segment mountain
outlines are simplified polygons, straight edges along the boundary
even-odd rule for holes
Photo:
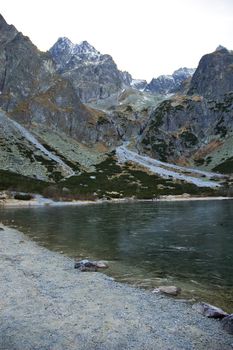
[[[44,53],[38,50],[32,43],[29,38],[18,32],[14,26],[8,24],[1,15],[0,20],[0,107],[2,111],[0,121],[0,130],[8,130],[7,134],[1,133],[1,169],[10,170],[25,175],[52,181],[56,178],[63,177],[70,174],[69,167],[74,170],[86,169],[103,158],[101,154],[119,142],[119,136],[114,125],[104,112],[86,106],[82,103],[70,81],[66,79],[56,72],[56,65],[50,53]],[[58,165],[57,156],[66,164],[64,166]],[[34,147],[36,143],[42,145],[45,149]],[[95,149],[91,150],[94,145]]]
[[[110,55],[102,54],[98,51],[86,41],[84,41],[79,44],[74,44],[67,38],[59,38],[50,50],[51,55],[56,63],[56,69],[62,76],[70,81],[80,99],[84,102],[88,102],[109,97],[112,94],[121,91],[126,86],[130,86],[132,79],[131,75],[129,73],[120,71]]]
[[[56,198],[64,197],[64,192],[77,196],[81,195],[87,198],[135,196],[139,198],[153,198],[161,194],[204,193],[212,193],[212,188],[219,186],[222,177],[216,176],[218,182],[208,181],[213,175],[208,176],[204,173],[153,160],[152,157],[178,164],[189,164],[219,171],[229,172],[229,163],[233,158],[232,135],[232,98],[229,83],[217,82],[223,78],[231,82],[231,77],[225,77],[225,70],[230,72],[231,52],[221,49],[210,55],[218,55],[216,74],[212,77],[211,66],[204,69],[202,59],[196,73],[186,87],[187,94],[180,92],[170,98],[166,95],[143,91],[146,82],[133,80],[129,73],[119,71],[111,56],[103,55],[86,42],[76,45],[66,38],[60,38],[50,51],[45,53],[38,50],[29,39],[0,17],[0,189],[14,189],[26,191],[29,184],[31,190],[55,194]],[[188,72],[183,69],[173,73],[173,78],[179,86]],[[226,90],[224,96],[217,93],[216,98],[209,85],[219,84]],[[205,92],[201,90],[204,83],[201,79],[208,80]],[[90,103],[83,103],[79,96],[84,100]],[[210,99],[208,90],[212,92]]]
[[[195,69],[184,67],[186,68],[181,68],[177,70],[171,75],[162,75],[157,78],[153,78],[150,83],[145,86],[145,91],[153,93],[162,94],[167,94],[177,92],[182,85],[182,83],[193,75],[195,71]]]
[[[147,86],[147,81],[145,80],[137,79],[133,79],[130,84],[132,88],[136,88],[135,89],[140,91],[144,91],[146,86]]]
[[[188,91],[188,95],[191,95],[195,94],[203,96],[208,99],[219,100],[223,99],[225,94],[233,91],[233,51],[228,51],[225,47],[219,46],[213,53],[205,55],[202,57],[198,68],[194,74],[191,83],[190,87]]]
[[[163,102],[151,112],[148,123],[138,144],[138,148],[142,151],[153,157],[166,161],[171,161],[175,163],[197,166],[201,166],[204,168],[227,173],[233,173],[233,121],[232,117],[233,109],[233,53],[224,48],[220,48],[210,54],[203,56],[200,61],[198,67],[191,80],[187,94],[183,94],[175,95],[169,99]]]
[[[56,73],[56,66],[50,53],[44,53],[38,50],[32,43],[29,38],[18,32],[13,26],[9,26],[1,16],[0,21],[0,84],[1,89],[0,100],[0,105],[12,118],[30,128],[41,127],[50,128],[51,130],[64,132],[68,136],[90,145],[100,141],[109,145],[113,142],[114,144],[118,137],[113,126],[107,116],[103,112],[92,109],[82,104],[73,86],[69,80]]]

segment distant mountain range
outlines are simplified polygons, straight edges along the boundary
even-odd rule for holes
[[[36,188],[53,185],[61,190],[65,186],[70,191],[96,196],[135,196],[148,198],[161,194],[191,192],[198,192],[192,181],[192,187],[187,187],[178,175],[171,179],[165,180],[152,174],[143,164],[150,162],[148,157],[171,163],[229,174],[233,172],[233,53],[220,45],[216,51],[202,57],[196,70],[185,68],[178,69],[170,76],[161,76],[148,83],[144,80],[136,80],[127,72],[120,72],[111,56],[102,54],[85,41],[78,45],[65,38],[60,38],[46,54],[38,50],[33,43],[12,25],[8,25],[4,18],[0,17],[0,190],[8,187],[21,188],[28,178],[36,180]],[[134,153],[127,164],[118,164],[118,147],[126,143]],[[137,163],[137,152],[147,160]]]
[[[145,86],[145,91],[146,91],[159,94],[166,94],[178,92],[184,82],[185,81],[193,76],[195,69],[191,68],[188,68],[184,67],[186,68],[181,68],[177,70],[171,75],[162,75],[157,78],[152,79],[150,83]]]
[[[181,68],[177,70],[171,75],[163,75],[153,79],[149,84],[144,80],[133,79],[129,73],[120,71],[110,55],[102,54],[86,41],[84,41],[79,44],[74,44],[67,38],[59,38],[50,50],[53,58],[56,63],[57,71],[72,82],[79,96],[83,102],[89,102],[100,99],[104,99],[121,90],[130,87],[143,91],[159,94],[168,94],[178,91],[183,82],[193,75],[195,69]]]

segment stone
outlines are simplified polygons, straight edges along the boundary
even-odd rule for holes
[[[229,333],[233,335],[233,314],[231,314],[225,317],[224,318],[221,322],[224,330]]]
[[[228,316],[228,314],[220,308],[217,307],[207,303],[201,302],[194,304],[192,308],[203,315],[209,318],[216,318],[221,319],[227,316]]]
[[[174,296],[176,296],[181,293],[181,289],[180,287],[172,286],[160,286],[154,290],[153,293],[162,293]]]
[[[0,231],[4,231],[4,228],[0,227]]]
[[[95,272],[99,270],[97,269],[104,269],[108,268],[108,265],[105,263],[101,261],[91,261],[84,259],[86,260],[82,260],[75,263],[74,267],[75,269],[79,269],[80,271],[85,272],[89,271],[90,272]]]
[[[3,192],[0,192],[0,200],[6,200],[7,199],[7,195]]]

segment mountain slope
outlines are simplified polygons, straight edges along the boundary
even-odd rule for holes
[[[54,154],[37,140],[32,134],[19,124],[7,117],[6,113],[0,110],[0,157],[1,169],[11,171],[35,178],[36,179],[41,179],[49,181],[53,181],[63,177],[74,175],[75,172],[58,156]]]
[[[22,123],[29,129],[34,127],[34,124],[44,125],[53,130],[65,132],[68,136],[90,145],[101,143],[108,146],[116,143],[118,139],[117,132],[105,113],[89,108],[82,104],[73,87],[69,80],[56,73],[55,68],[56,66],[50,54],[41,52],[33,45],[29,39],[18,32],[13,26],[9,26],[1,16],[0,21],[0,85],[1,89],[0,100],[0,106],[9,113],[11,117]]]
[[[201,59],[198,68],[194,74],[188,91],[188,95],[192,95],[195,94],[200,95],[210,100],[211,99],[215,100],[219,99],[220,100],[224,98],[224,94],[231,92],[233,92],[233,52],[229,51],[225,48],[220,45],[213,53],[205,55]]]
[[[129,86],[132,80],[132,78],[129,73],[119,71],[115,63],[110,55],[104,55],[99,52],[85,40],[79,44],[74,44],[67,38],[59,38],[50,50],[51,55],[57,64],[57,69],[66,79],[70,80],[78,95],[83,102],[89,102],[98,99],[107,98],[112,94],[121,90],[125,86]]]
[[[150,119],[138,145],[139,149],[154,157],[165,161],[169,161],[182,164],[189,164],[209,169],[214,169],[220,171],[217,165],[226,162],[233,157],[233,121],[232,117],[233,109],[233,70],[231,70],[231,66],[233,58],[233,54],[225,49],[220,49],[202,58],[191,80],[188,95],[180,95],[174,96],[168,100],[161,103],[150,115]]]

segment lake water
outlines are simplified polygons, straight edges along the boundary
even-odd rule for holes
[[[0,221],[11,226],[13,225],[20,229],[40,244],[48,248],[65,254],[71,257],[108,260],[110,268],[105,272],[118,280],[146,288],[153,288],[160,285],[176,285],[182,288],[182,298],[193,298],[213,303],[224,308],[229,312],[233,312],[233,201],[228,199],[223,201],[191,201],[167,202],[109,203],[95,205],[55,207],[4,209],[0,209]]]

